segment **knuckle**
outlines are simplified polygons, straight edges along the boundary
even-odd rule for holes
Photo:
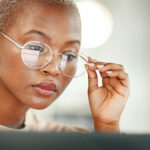
[[[94,85],[94,86],[88,88],[88,93],[90,93],[96,90],[98,85]]]
[[[88,76],[88,80],[95,79],[96,79],[96,76]]]
[[[113,65],[113,63],[108,63],[105,65],[109,66]]]
[[[105,63],[103,62],[97,62],[94,64],[99,65],[105,65]]]
[[[117,64],[121,67],[123,67],[123,65],[121,64]]]
[[[122,68],[124,71],[124,66],[122,64],[118,64],[120,68]]]
[[[128,74],[126,73],[125,74],[125,75],[128,79]]]

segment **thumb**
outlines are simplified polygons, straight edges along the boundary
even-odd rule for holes
[[[87,64],[86,66],[88,75],[88,92],[91,93],[93,91],[98,88],[98,79],[96,71],[91,69],[90,68]]]

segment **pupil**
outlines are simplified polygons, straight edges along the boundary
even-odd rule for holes
[[[77,58],[75,56],[70,54],[66,54],[68,62],[69,61],[71,61],[75,58]]]
[[[41,46],[35,45],[29,45],[29,49],[37,51],[43,52],[44,50]]]
[[[35,46],[34,48],[35,50],[39,50],[42,49],[38,46]]]

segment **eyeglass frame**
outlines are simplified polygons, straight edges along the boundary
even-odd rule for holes
[[[22,46],[16,42],[11,38],[7,36],[7,35],[2,32],[0,32],[1,36],[2,35],[11,42],[19,48],[22,49],[30,42],[41,42],[39,41],[30,41],[26,43]],[[23,63],[28,67],[32,69],[40,69],[44,67],[50,63],[52,56],[53,55],[51,55],[49,61],[44,65],[38,68],[36,67],[32,67],[32,68],[25,64],[25,62],[24,62],[22,57],[22,59]],[[78,56],[79,58],[79,56],[88,64],[89,64],[88,60],[88,56],[83,53],[84,52],[79,52],[79,54],[83,54]],[[50,52],[51,52],[51,54],[55,54],[56,57],[56,53],[58,55],[64,55],[55,51],[51,50],[50,46],[44,42],[42,43],[44,44],[48,47]],[[63,73],[60,68],[59,68],[62,73],[63,74],[68,77],[71,78],[77,78],[83,75],[86,71],[86,70],[81,74],[77,76],[70,76]]]

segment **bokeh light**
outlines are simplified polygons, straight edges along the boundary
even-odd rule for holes
[[[112,32],[113,26],[113,21],[112,16],[108,9],[98,2],[93,0],[94,1],[87,0],[83,0],[85,1],[78,1],[77,4],[81,16],[82,24],[82,48],[95,48],[100,46],[106,42],[110,36]]]

